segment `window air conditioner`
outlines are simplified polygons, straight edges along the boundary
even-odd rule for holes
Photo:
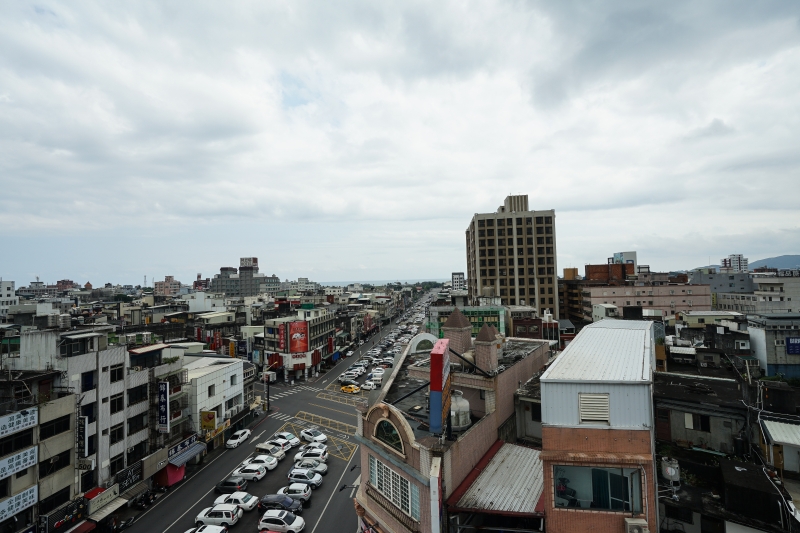
[[[638,518],[625,518],[625,526],[624,533],[649,533],[648,525],[646,520]]]

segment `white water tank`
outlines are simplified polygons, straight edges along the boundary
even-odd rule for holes
[[[670,481],[675,482],[680,482],[680,471],[678,461],[674,459],[667,457],[662,457],[661,464],[662,474],[664,478]]]
[[[456,390],[452,390],[451,395],[451,405],[450,409],[451,413],[451,423],[453,431],[462,431],[467,429],[471,425],[470,410],[470,406],[469,401],[464,398],[462,391]]]

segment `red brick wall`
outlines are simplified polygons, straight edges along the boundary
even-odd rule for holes
[[[548,533],[572,533],[576,532],[619,533],[623,531],[625,517],[630,517],[629,513],[555,507],[554,500],[553,465],[563,465],[641,468],[645,474],[642,479],[643,507],[644,513],[636,517],[647,519],[651,533],[658,531],[656,520],[656,509],[657,503],[654,485],[654,468],[650,432],[646,430],[625,430],[542,427],[543,438],[544,488],[543,495],[546,517],[545,522]]]
[[[648,455],[652,454],[649,430],[621,430],[578,428],[568,428],[545,426],[542,429],[543,444],[542,451],[559,451],[570,452],[639,454]]]

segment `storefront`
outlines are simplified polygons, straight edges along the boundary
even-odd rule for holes
[[[157,472],[153,479],[158,486],[169,487],[181,481],[185,478],[185,465],[194,460],[201,461],[206,452],[207,447],[205,442],[202,441],[197,434],[193,434],[168,450],[166,464],[162,469]]]
[[[230,427],[230,419],[226,419],[223,424],[222,424],[214,430],[207,433],[206,432],[205,439],[206,444],[209,451],[224,445],[225,439],[225,430]]]

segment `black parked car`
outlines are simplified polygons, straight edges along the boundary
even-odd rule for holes
[[[258,505],[259,514],[271,509],[276,510],[285,510],[297,514],[301,514],[303,509],[303,505],[302,501],[294,499],[288,496],[279,494],[267,494],[260,499]]]
[[[215,485],[215,493],[220,494],[228,494],[236,492],[244,492],[247,486],[247,480],[238,476],[232,476]]]
[[[347,379],[349,380],[344,380],[340,382],[340,386],[344,386],[351,385],[360,386],[360,383],[354,380],[351,380]]]

